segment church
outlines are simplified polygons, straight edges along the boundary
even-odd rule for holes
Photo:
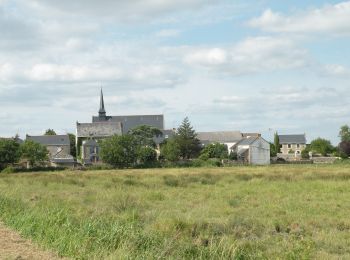
[[[98,116],[92,116],[92,123],[76,123],[76,136],[77,158],[81,163],[86,164],[98,163],[100,161],[99,154],[99,148],[98,141],[105,138],[115,135],[120,135],[127,134],[129,130],[141,125],[146,125],[158,128],[162,131],[163,135],[161,138],[156,138],[156,143],[159,144],[174,133],[173,130],[164,130],[164,115],[160,114],[156,115],[128,115],[108,116],[105,109],[103,93],[101,88],[100,99],[100,104],[98,112]]]

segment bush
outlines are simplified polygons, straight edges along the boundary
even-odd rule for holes
[[[228,157],[228,150],[227,145],[218,143],[213,143],[205,146],[203,150],[202,149],[200,158],[204,160],[206,159],[213,158],[217,158],[224,159]]]
[[[157,158],[157,154],[155,150],[153,148],[149,147],[140,147],[138,151],[138,157],[139,163],[144,164],[151,164],[155,162],[156,162]]]
[[[238,159],[238,155],[237,152],[232,151],[229,155],[229,159],[232,160],[237,160]]]
[[[16,171],[16,169],[14,167],[10,166],[7,167],[1,171],[1,173],[8,174],[15,173]]]
[[[301,151],[301,157],[304,159],[309,159],[310,158],[309,154],[309,150],[307,149],[305,149]]]

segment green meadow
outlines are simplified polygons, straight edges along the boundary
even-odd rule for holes
[[[32,173],[0,174],[0,220],[26,237],[31,239],[42,247],[57,253],[61,256],[77,259],[350,259],[350,165],[290,165],[258,167],[200,168],[129,170],[88,171],[73,171]]]

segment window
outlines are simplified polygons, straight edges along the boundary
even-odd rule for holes
[[[300,144],[297,144],[297,148],[300,148]]]
[[[291,148],[291,144],[288,144],[288,148]]]

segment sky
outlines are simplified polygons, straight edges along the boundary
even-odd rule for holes
[[[350,1],[297,1],[259,0],[253,1],[221,0],[0,0],[0,136],[29,135],[43,134],[50,127],[60,134],[75,132],[76,122],[91,122],[91,117],[98,114],[100,87],[104,92],[107,115],[164,114],[166,128],[176,128],[187,115],[196,131],[220,131],[239,130],[243,132],[259,132],[270,141],[275,131],[281,134],[294,134],[305,133],[309,142],[318,137],[329,139],[336,145],[339,141],[338,134],[340,126],[350,123]]]

